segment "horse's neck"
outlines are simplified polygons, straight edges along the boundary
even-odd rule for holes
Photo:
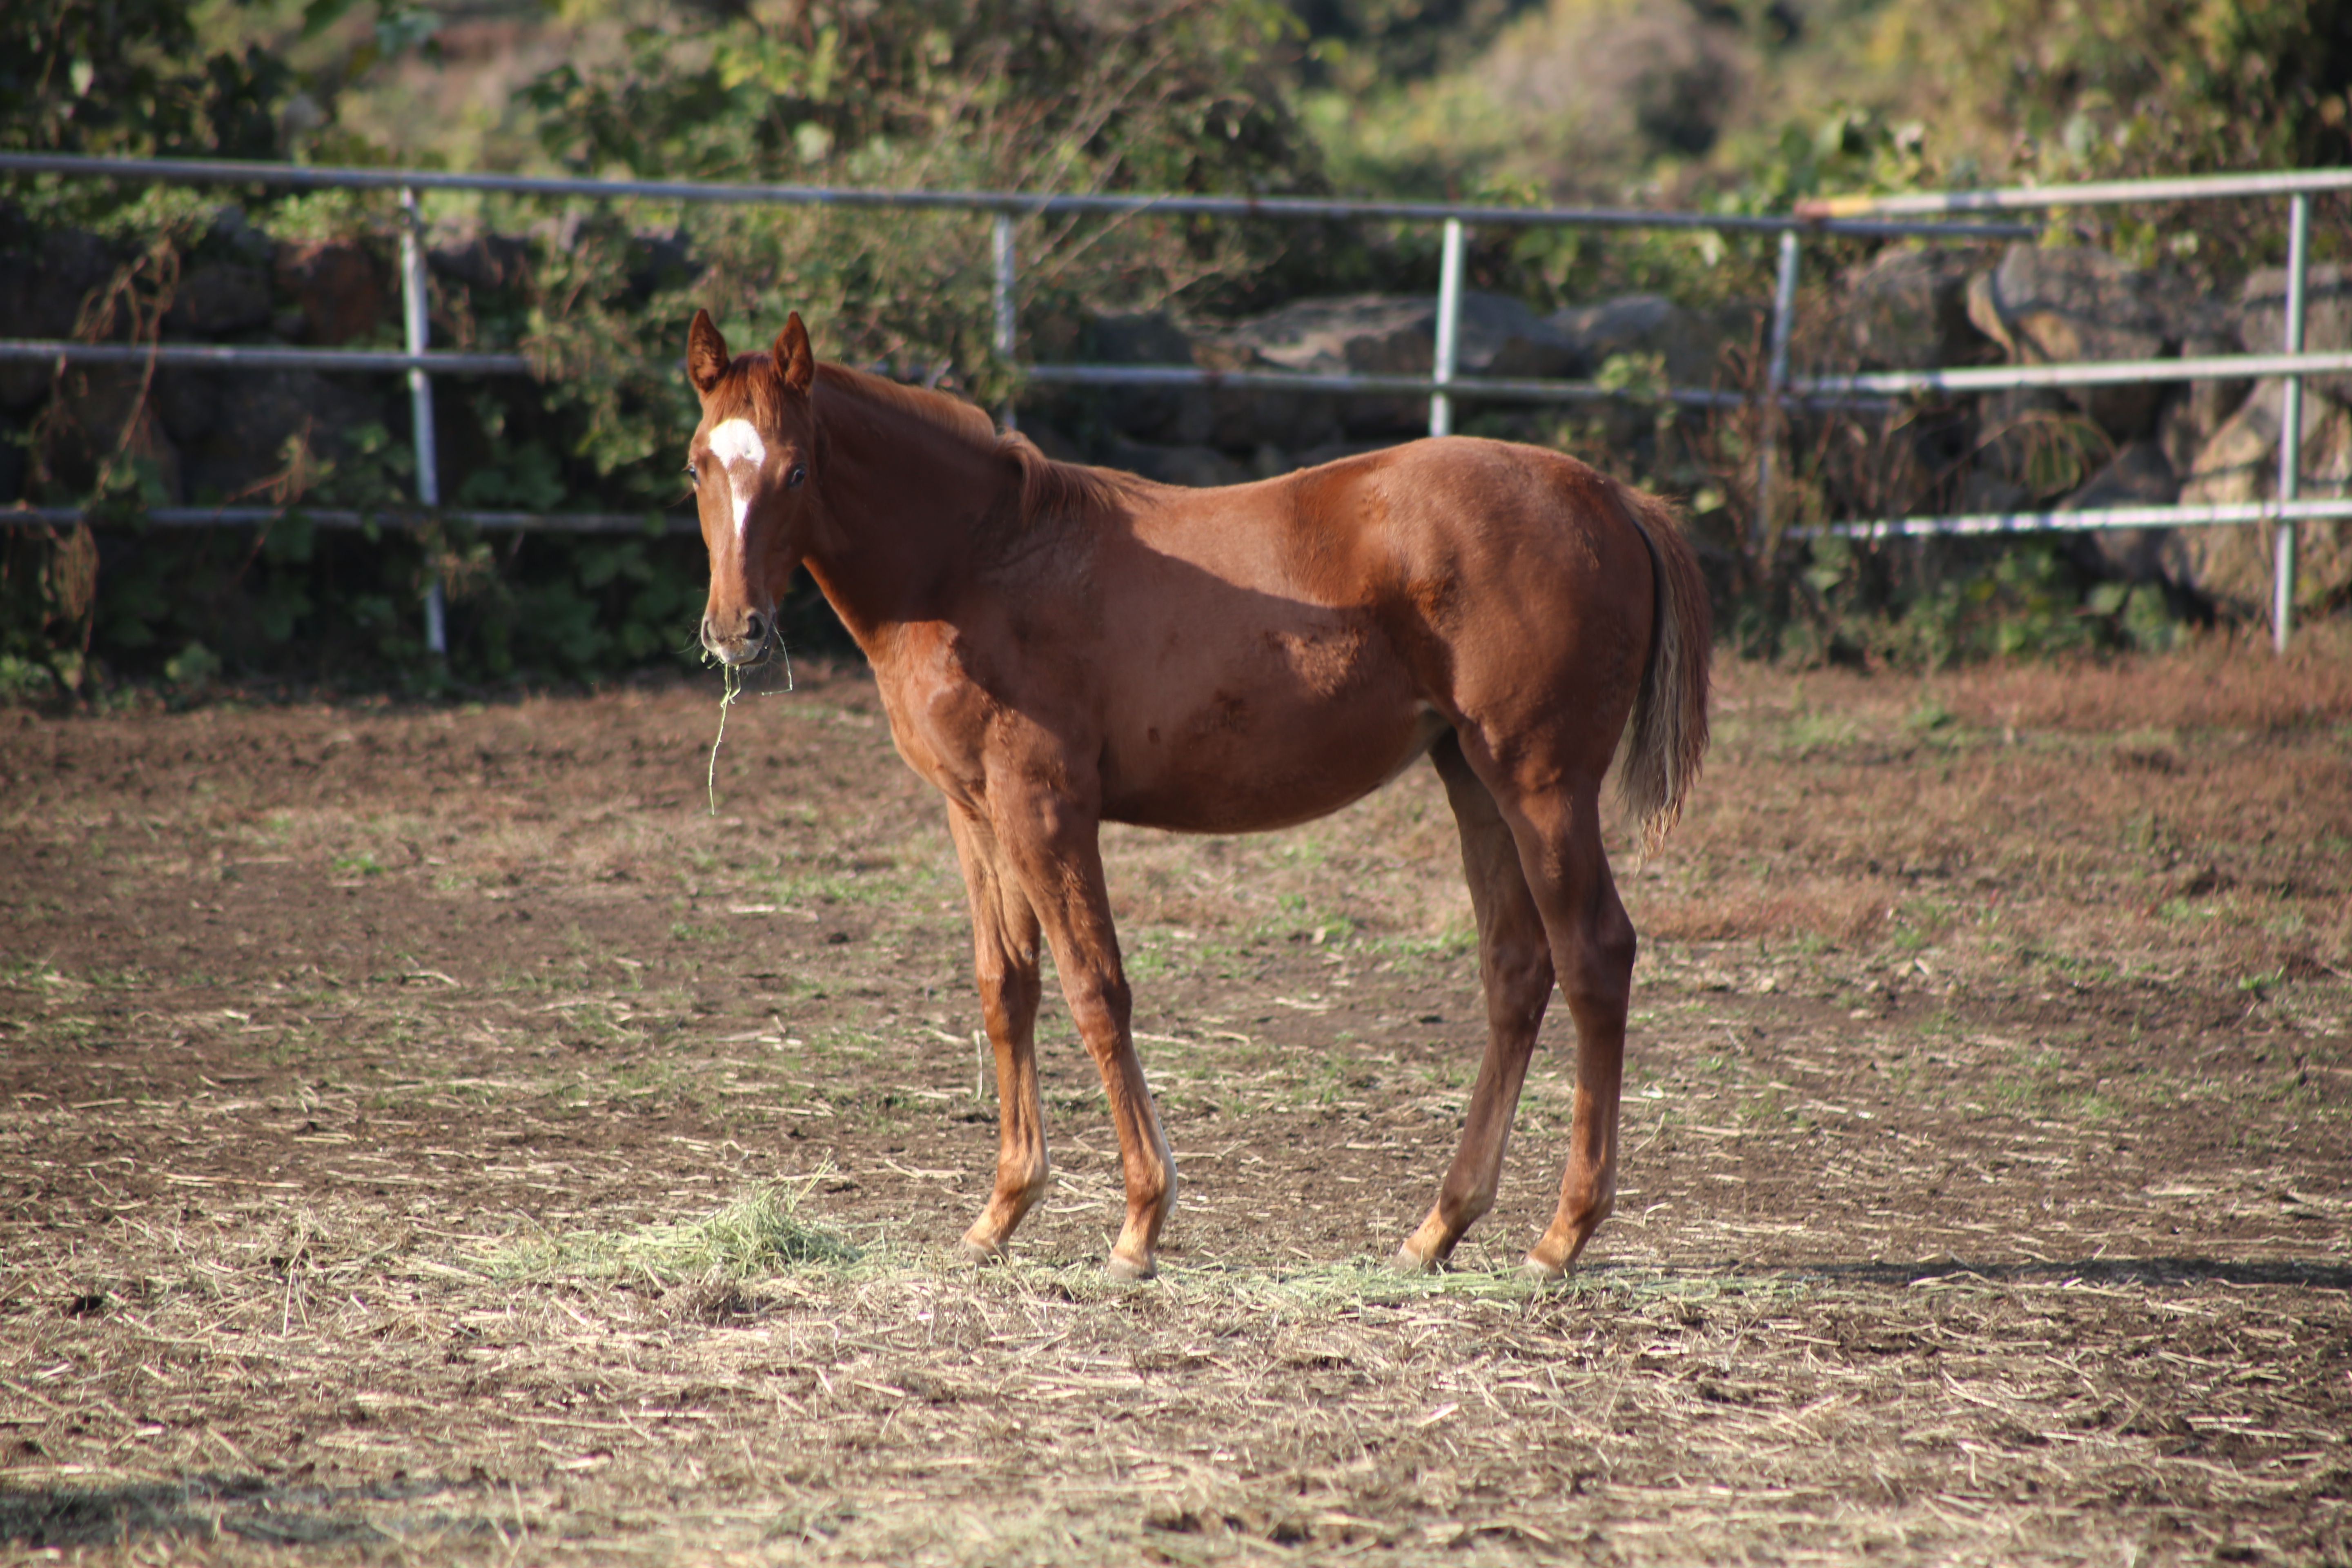
[[[811,552],[806,562],[827,597],[870,658],[880,653],[898,626],[938,617],[938,599],[961,578],[976,542],[976,523],[992,509],[1008,473],[993,450],[892,401],[866,395],[854,381],[828,377],[819,383],[817,416],[826,432],[820,482],[835,525],[824,548]]]

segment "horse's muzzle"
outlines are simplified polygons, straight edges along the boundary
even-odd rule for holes
[[[772,651],[775,626],[773,615],[748,608],[737,619],[737,626],[724,628],[707,613],[700,626],[700,644],[709,653],[729,666],[741,667],[762,663]]]

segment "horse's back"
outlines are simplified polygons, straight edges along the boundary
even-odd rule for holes
[[[1318,816],[1379,784],[1445,727],[1578,737],[1559,759],[1576,771],[1603,767],[1637,687],[1653,617],[1653,579],[1642,538],[1606,479],[1572,458],[1499,442],[1450,438],[1420,442],[1245,486],[1191,491],[1155,487],[1134,492],[1127,523],[1096,564],[1090,657],[1115,815],[1132,820],[1223,831]]]
[[[1328,604],[1365,604],[1401,584],[1470,572],[1500,577],[1528,570],[1551,580],[1580,575],[1597,567],[1610,542],[1636,542],[1611,480],[1578,459],[1545,448],[1475,437],[1447,437],[1420,440],[1248,484],[1202,489],[1153,486],[1130,516],[1139,538],[1150,550],[1187,561],[1228,581],[1307,594]]]

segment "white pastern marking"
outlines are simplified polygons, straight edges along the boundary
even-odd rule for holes
[[[766,455],[764,441],[756,427],[747,419],[734,418],[723,422],[710,431],[707,443],[713,456],[720,462],[729,478],[735,528],[740,542],[744,537],[751,493]]]

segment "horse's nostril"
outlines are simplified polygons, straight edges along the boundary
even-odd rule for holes
[[[765,616],[756,611],[747,614],[744,636],[755,646],[765,643],[768,633],[768,623]]]

